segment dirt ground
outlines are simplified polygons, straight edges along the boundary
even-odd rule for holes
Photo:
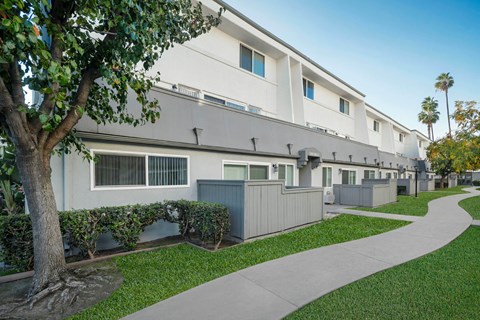
[[[32,308],[28,305],[22,306],[10,312],[9,311],[15,304],[24,302],[30,288],[31,278],[24,279],[2,284],[0,284],[0,319],[37,319],[41,320],[46,319],[64,319],[89,307],[108,297],[112,293],[121,285],[123,278],[116,268],[113,262],[109,261],[87,266],[72,271],[75,279],[83,283],[80,289],[73,294],[73,290],[69,290],[69,297],[74,298],[62,303],[60,302],[63,296],[59,294],[56,296],[50,295],[34,304]]]

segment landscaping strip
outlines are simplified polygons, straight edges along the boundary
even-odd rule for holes
[[[459,205],[471,215],[473,219],[480,220],[480,196],[476,196],[478,197],[474,197],[463,200],[459,202]]]
[[[480,228],[471,226],[468,230],[448,245],[431,254],[391,269],[386,270],[344,287],[324,296],[290,315],[286,319],[402,319],[478,319],[478,301],[480,301],[480,249]],[[461,206],[472,215],[478,214],[478,205],[480,205],[480,196],[460,201]]]
[[[467,193],[461,189],[466,187],[464,185],[451,188],[438,190],[430,192],[419,192],[417,198],[413,196],[397,196],[398,201],[394,203],[389,204],[374,208],[358,207],[350,209],[357,210],[374,212],[387,213],[415,216],[425,216],[428,211],[428,202],[439,198],[456,194]]]
[[[329,245],[366,237],[386,232],[407,225],[408,222],[355,216],[342,216],[295,231],[225,249],[218,252],[207,252],[188,245],[183,245],[113,259],[124,278],[123,285],[107,299],[77,315],[72,319],[117,319],[184,291],[227,274],[264,262],[303,251]]]

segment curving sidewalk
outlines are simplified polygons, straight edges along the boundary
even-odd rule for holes
[[[457,205],[460,200],[480,194],[475,188],[469,188],[470,194],[461,194],[440,198],[430,202],[428,214],[407,226],[379,235],[311,250],[263,263],[225,276],[199,286],[160,302],[126,317],[123,319],[182,319],[280,319],[308,303],[336,289],[373,274],[427,254],[444,246],[464,232],[472,223],[472,217]]]

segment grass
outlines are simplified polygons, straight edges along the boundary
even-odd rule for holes
[[[243,244],[213,253],[198,249],[188,245],[182,245],[113,259],[124,278],[123,285],[107,299],[73,317],[73,319],[117,319],[127,315],[186,290],[222,276],[253,265],[299,252],[311,249],[379,234],[406,225],[406,222],[344,215],[315,225],[281,235]]]
[[[480,256],[480,227],[471,227],[450,244],[424,257],[406,263],[402,265],[379,273],[339,289],[319,299],[288,316],[287,320],[307,319],[478,319],[478,301],[480,301]],[[459,204],[473,216],[479,216],[480,196],[462,200]]]
[[[447,246],[425,257],[411,261],[395,268],[387,270],[337,290],[308,305],[287,317],[288,320],[301,319],[478,319],[479,314],[478,305],[480,298],[480,256],[480,227],[470,227],[466,232]]]
[[[466,186],[458,186],[453,188],[443,189],[439,189],[435,191],[429,192],[422,192],[418,193],[418,198],[411,196],[397,196],[397,202],[374,208],[357,207],[352,209],[366,211],[379,212],[396,214],[418,216],[425,216],[428,211],[428,202],[443,197],[455,194],[465,193],[465,191],[460,190]]]
[[[477,197],[468,198],[463,200],[459,202],[459,205],[465,210],[476,220],[480,220],[480,196],[475,196]]]

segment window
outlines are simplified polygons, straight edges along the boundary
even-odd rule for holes
[[[105,154],[101,154],[95,164],[95,186],[146,186],[145,156],[109,155]]]
[[[378,121],[374,120],[373,123],[373,130],[377,132],[381,131],[380,130],[380,123]]]
[[[342,170],[342,184],[355,185],[356,183],[356,171],[350,170],[344,170],[346,169]]]
[[[285,185],[288,186],[293,186],[294,182],[293,183],[294,177],[294,167],[293,165],[285,164],[279,164],[278,169],[278,179],[281,180],[285,180]]]
[[[261,165],[244,163],[238,164],[231,164],[225,163],[223,167],[223,174],[224,180],[256,180],[269,179],[269,171],[270,165]]]
[[[303,79],[303,95],[308,98],[314,100],[314,83],[304,78]]]
[[[392,174],[390,173],[386,173],[386,179],[391,179],[392,178]]]
[[[248,180],[248,165],[224,164],[224,179],[227,180]]]
[[[375,170],[364,170],[364,179],[375,179]]]
[[[323,167],[322,170],[322,187],[332,187],[332,167]]]
[[[93,164],[93,187],[127,187],[188,186],[188,157],[181,157],[153,155],[121,154],[97,153],[98,157],[98,161]]]
[[[399,141],[402,142],[403,142],[404,136],[402,133],[399,133]]]
[[[249,179],[252,180],[257,180],[268,179],[268,172],[269,166],[259,165],[250,165],[249,168]]]
[[[220,104],[239,110],[245,111],[246,109],[246,107],[244,105],[223,99],[215,97],[210,95],[204,94],[204,99],[212,102]]]
[[[240,67],[243,69],[251,72],[262,77],[265,77],[265,57],[261,54],[257,52],[242,45],[240,45]]]
[[[396,172],[393,173],[393,178],[396,179],[398,178],[398,173]]]
[[[419,141],[419,148],[423,147],[422,146],[422,141]]]
[[[342,98],[340,98],[339,109],[339,111],[345,114],[349,115],[349,101],[346,100]]]
[[[159,156],[148,156],[148,181],[150,186],[163,186],[186,185],[188,184],[187,159],[185,158],[179,158]]]
[[[204,97],[204,99],[212,102],[217,103],[224,105],[225,105],[226,101],[222,99],[218,98],[208,95],[205,94]]]

